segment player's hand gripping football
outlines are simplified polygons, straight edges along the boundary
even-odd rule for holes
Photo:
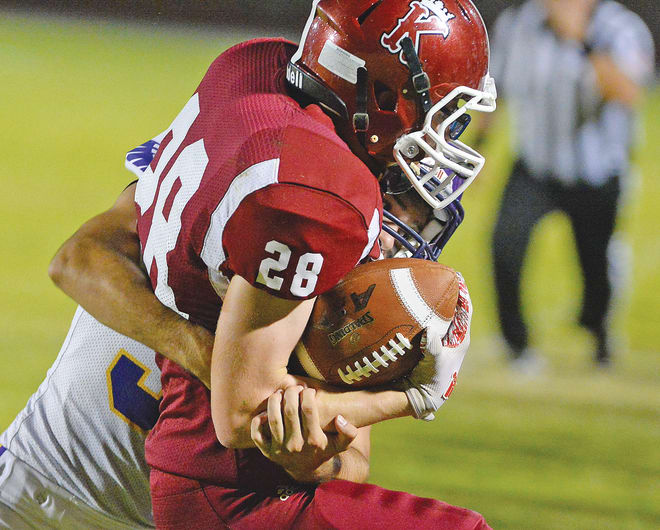
[[[422,340],[422,349],[424,356],[409,376],[405,377],[400,383],[407,396],[417,418],[429,421],[435,418],[433,413],[450,397],[456,383],[457,376],[470,343],[470,327],[473,309],[468,290],[461,274],[457,272],[459,283],[459,295],[454,316],[451,323],[428,327]]]
[[[281,466],[298,482],[317,483],[333,477],[334,458],[347,449],[358,433],[358,429],[339,416],[334,421],[337,434],[324,433],[320,424],[319,413],[316,401],[316,390],[299,386],[292,386],[283,391],[279,391],[271,395],[268,400],[267,411],[253,418],[251,425],[251,437],[263,454],[272,461]]]

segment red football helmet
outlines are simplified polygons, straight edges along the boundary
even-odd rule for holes
[[[491,111],[495,108],[496,90],[488,72],[489,62],[488,36],[481,16],[470,0],[314,0],[311,13],[302,35],[300,46],[288,65],[286,80],[336,116],[352,121],[354,130],[371,156],[386,163],[395,159],[418,192],[433,208],[443,208],[463,192],[483,166],[484,157],[457,140],[469,121],[468,110]],[[423,159],[433,169],[425,173],[419,171],[417,162]],[[453,178],[461,179],[461,185],[449,187]],[[432,181],[440,183],[430,191],[427,183]]]

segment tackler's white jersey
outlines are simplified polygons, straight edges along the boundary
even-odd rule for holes
[[[82,308],[78,308],[61,351],[39,388],[6,431],[0,437],[0,444],[18,458],[91,506],[123,521],[137,525],[153,525],[148,479],[149,471],[144,454],[145,437],[157,419],[161,392],[160,373],[155,363],[154,351],[137,342],[115,332],[97,321]]]

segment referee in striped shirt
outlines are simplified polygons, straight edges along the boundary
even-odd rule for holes
[[[584,292],[580,324],[592,332],[596,340],[595,362],[604,364],[610,363],[606,321],[612,290],[608,273],[607,249],[613,232],[621,189],[629,170],[629,156],[635,132],[635,109],[642,95],[643,87],[652,80],[654,69],[654,46],[650,32],[641,18],[617,2],[592,0],[527,0],[522,6],[504,11],[497,20],[494,33],[491,71],[509,108],[514,124],[514,148],[517,159],[505,189],[493,236],[493,253],[498,307],[503,334],[509,346],[511,358],[521,369],[534,367],[536,361],[528,347],[528,333],[521,310],[520,279],[523,262],[533,227],[548,213],[559,210],[568,215],[572,225],[584,278]]]

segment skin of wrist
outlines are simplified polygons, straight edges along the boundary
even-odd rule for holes
[[[322,463],[314,469],[304,470],[286,470],[288,474],[298,482],[303,483],[309,483],[316,484],[328,481],[337,478],[342,468],[342,458],[339,454],[334,456]]]
[[[341,413],[348,421],[359,428],[385,420],[414,415],[414,412],[404,391],[382,390],[361,390],[350,392],[330,392],[319,390],[317,394],[319,410],[319,415],[324,431],[335,432],[334,418]]]
[[[204,327],[185,321],[188,332],[188,336],[191,338],[186,354],[187,358],[191,360],[194,367],[195,373],[209,389],[210,387],[210,370],[214,339],[214,335]]]
[[[204,327],[191,323],[167,308],[159,322],[167,321],[166,325],[160,326],[165,332],[160,334],[161,340],[155,349],[169,359],[175,362],[200,379],[210,389],[210,374],[211,356],[213,347],[214,335]]]

